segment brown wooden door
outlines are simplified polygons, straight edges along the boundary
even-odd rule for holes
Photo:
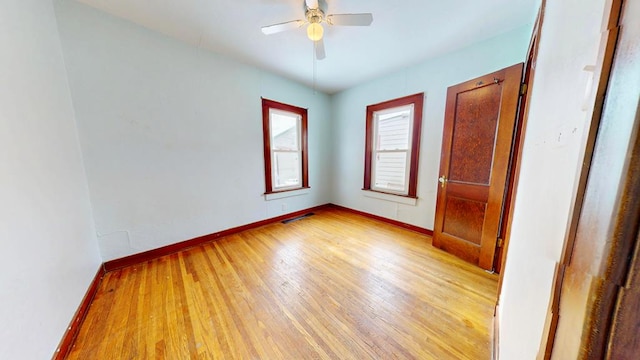
[[[433,245],[488,270],[492,270],[502,209],[519,94],[523,64],[518,64],[496,72],[448,88],[445,113],[444,129],[434,230]]]

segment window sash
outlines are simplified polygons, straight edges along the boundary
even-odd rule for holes
[[[277,150],[280,151],[290,150],[299,151],[301,142],[301,116],[295,113],[285,111],[277,109],[271,108],[269,110],[269,127],[271,143],[271,151]],[[276,137],[280,135],[286,135],[288,128],[281,124],[275,124],[276,120],[281,120],[280,122],[287,120],[293,120],[295,123],[295,137],[292,139],[295,140],[290,147],[282,147],[280,148],[276,146]]]
[[[269,108],[269,133],[270,141],[271,175],[272,191],[280,191],[302,187],[302,154],[301,143],[302,132],[301,123],[302,117],[298,114],[273,108]],[[288,147],[277,147],[277,137],[287,135],[287,128],[277,124],[278,119],[286,120],[292,118],[295,122],[295,136],[290,143]],[[295,154],[294,162],[287,161],[285,156],[278,155]]]
[[[405,150],[392,151],[379,152],[375,155],[372,178],[373,179],[372,188],[375,190],[398,193],[406,195],[408,189],[407,182],[409,174],[409,168],[406,160],[409,156],[409,151]],[[380,156],[383,155],[401,155],[396,157],[390,156]],[[403,168],[403,171],[396,171],[398,167]]]
[[[272,182],[274,190],[283,190],[293,188],[298,188],[302,186],[301,171],[302,166],[301,155],[301,151],[290,151],[272,150]],[[296,155],[294,168],[289,170],[284,167],[284,164],[281,168],[281,163],[279,154],[294,154]],[[291,174],[295,175],[291,178]],[[288,173],[289,177],[287,177]]]
[[[409,184],[411,165],[411,150],[413,142],[412,136],[413,132],[414,105],[412,104],[401,106],[373,112],[373,141],[371,155],[371,181],[370,188],[374,190],[402,195],[407,195],[409,190]],[[389,145],[393,146],[394,141],[386,138],[383,144],[387,146],[382,146],[381,127],[381,122],[387,122],[386,126],[398,128],[398,126],[405,127],[400,134],[396,131],[393,137],[400,140],[397,148],[388,148]],[[403,172],[393,171],[393,165],[389,166],[391,158],[385,155],[392,154],[404,154]],[[405,119],[409,124],[389,125],[389,122],[400,119]],[[381,164],[381,157],[387,157],[385,167]]]

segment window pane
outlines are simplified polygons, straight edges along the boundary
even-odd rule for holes
[[[376,150],[407,150],[409,147],[410,121],[410,110],[404,110],[406,111],[396,112],[379,116],[377,123],[377,133]]]
[[[298,117],[295,115],[291,115],[273,112],[271,115],[271,132],[272,150],[298,150],[298,142],[299,137],[298,132]]]
[[[275,151],[273,154],[274,156],[273,163],[274,185],[275,188],[288,187],[298,185],[300,185],[300,167],[299,154],[296,152],[279,152]]]
[[[396,191],[404,191],[405,187],[407,164],[407,152],[391,152],[389,153],[380,153],[376,154],[374,161],[375,170],[374,187]]]

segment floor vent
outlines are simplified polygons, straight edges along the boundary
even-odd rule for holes
[[[282,223],[285,224],[299,220],[309,217],[315,214],[312,212],[300,216],[289,219],[283,220]]]

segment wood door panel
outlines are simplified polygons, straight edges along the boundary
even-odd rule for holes
[[[445,220],[443,226],[443,234],[451,235],[456,237],[462,241],[467,241],[480,247],[482,235],[482,231],[486,210],[486,203],[474,201],[470,201],[466,199],[450,196],[447,200],[445,212]]]
[[[473,264],[477,264],[479,260],[480,254],[480,247],[476,245],[466,241],[451,241],[459,238],[451,237],[450,241],[443,241],[439,248],[455,256],[468,262]]]
[[[489,188],[485,186],[473,184],[469,184],[453,183],[449,182],[447,185],[447,192],[449,196],[454,197],[465,198],[471,200],[485,203],[488,201],[489,193]]]
[[[487,270],[492,269],[503,202],[520,87],[523,63],[487,75],[448,88],[440,167],[442,183],[438,190],[434,228],[433,245],[452,253]]]
[[[473,89],[457,94],[454,125],[449,173],[449,182],[457,181],[480,184],[489,185],[498,119],[502,88],[499,84],[489,84],[491,85]]]

